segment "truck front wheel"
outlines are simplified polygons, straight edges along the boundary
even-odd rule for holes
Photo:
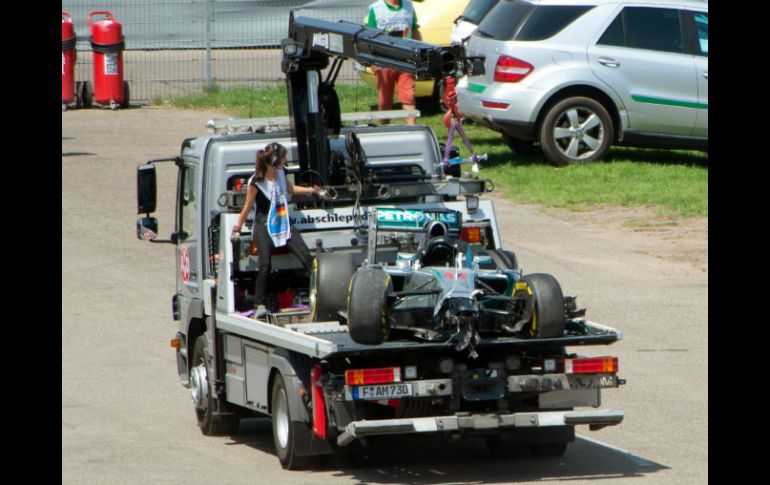
[[[213,391],[209,377],[211,369],[208,364],[208,343],[205,335],[201,335],[196,339],[192,357],[192,364],[190,372],[190,386],[198,425],[205,436],[219,436],[231,434],[236,432],[239,424],[239,419],[234,415],[219,415],[215,412],[218,404],[212,395]]]

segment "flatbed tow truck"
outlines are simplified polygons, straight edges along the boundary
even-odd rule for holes
[[[550,275],[523,273],[513,252],[502,250],[493,203],[483,197],[493,187],[490,181],[465,172],[448,175],[436,134],[425,126],[369,126],[373,120],[398,113],[341,114],[333,82],[344,59],[415,73],[417,80],[461,75],[484,64],[466,56],[461,46],[440,47],[348,23],[290,16],[288,38],[282,42],[282,68],[287,78],[289,118],[252,120],[213,120],[207,125],[214,133],[184,140],[180,156],[150,161],[138,167],[138,239],[175,245],[178,288],[172,299],[173,316],[179,327],[172,341],[181,384],[190,389],[197,422],[204,436],[234,433],[241,418],[271,416],[276,454],[285,469],[308,467],[314,457],[385,435],[421,433],[484,437],[494,454],[524,447],[536,455],[562,455],[579,424],[594,430],[621,423],[625,414],[619,410],[599,409],[601,389],[621,386],[616,357],[582,357],[566,349],[612,344],[623,337],[619,331],[590,321]],[[275,141],[289,148],[288,174],[296,184],[319,183],[326,196],[293,199],[292,223],[316,257],[310,279],[296,258],[279,250],[272,258],[270,313],[263,319],[250,318],[258,259],[247,224],[234,242],[228,238],[244,200],[246,181],[253,171],[256,151]],[[178,168],[174,230],[169,240],[157,238],[155,165],[172,161]],[[320,76],[334,58],[325,80]]]

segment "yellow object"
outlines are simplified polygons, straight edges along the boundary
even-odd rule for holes
[[[460,16],[468,4],[470,0],[412,0],[423,42],[439,45],[449,45],[455,19]],[[435,80],[417,81],[415,87],[415,97],[431,97],[434,92]],[[370,68],[366,67],[364,72],[359,71],[360,77],[376,91],[376,79]],[[366,23],[366,14],[361,23]]]

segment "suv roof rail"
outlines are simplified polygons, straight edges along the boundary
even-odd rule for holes
[[[233,118],[223,119],[217,118],[209,119],[206,123],[206,128],[215,134],[228,134],[248,132],[267,132],[290,129],[290,117],[284,116],[282,117],[252,118],[246,119]],[[374,111],[343,113],[341,119],[343,123],[364,124],[373,123],[382,119],[396,119],[420,116],[420,110],[385,110],[383,111]]]

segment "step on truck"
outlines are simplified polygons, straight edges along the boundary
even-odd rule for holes
[[[368,443],[384,435],[437,433],[452,438],[483,437],[494,455],[525,449],[536,455],[561,455],[574,438],[576,425],[596,430],[622,422],[622,410],[601,409],[601,390],[625,384],[618,374],[618,358],[594,351],[599,357],[584,357],[575,351],[620,340],[621,332],[586,319],[574,295],[565,294],[554,275],[523,272],[514,252],[503,248],[493,203],[484,196],[494,185],[458,164],[446,164],[448,148],[441,146],[432,129],[418,125],[376,125],[378,117],[413,116],[413,112],[341,113],[333,83],[344,59],[415,73],[417,80],[462,75],[484,67],[481,60],[467,57],[461,46],[440,47],[344,22],[289,17],[289,37],[282,42],[282,67],[287,82],[289,117],[209,121],[210,133],[183,141],[180,156],[150,161],[138,167],[138,239],[175,245],[177,290],[172,299],[173,317],[179,328],[171,341],[182,386],[190,388],[197,424],[205,436],[235,433],[241,418],[270,416],[277,457],[286,469],[306,467],[317,456]],[[273,256],[268,315],[253,319],[254,284],[260,256],[251,240],[249,221],[234,238],[228,237],[242,207],[257,151],[276,141],[289,149],[287,176],[297,184],[319,184],[323,193],[291,199],[293,237],[303,237],[315,258],[309,276],[294,255],[278,249]],[[174,229],[169,239],[158,238],[156,165],[171,162],[178,168]]]

